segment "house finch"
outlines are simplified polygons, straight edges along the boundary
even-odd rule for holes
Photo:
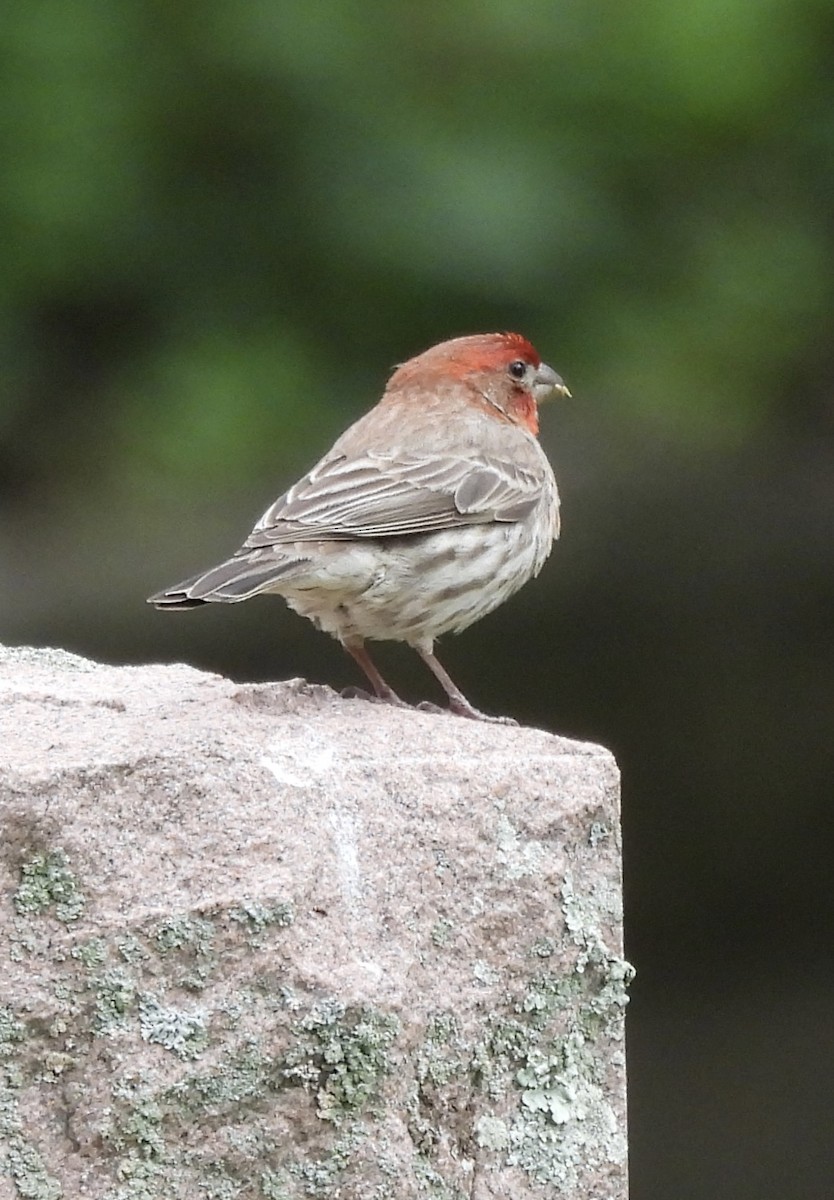
[[[365,646],[366,639],[402,641],[415,649],[446,691],[452,712],[471,718],[491,720],[469,703],[433,654],[433,643],[439,635],[463,630],[501,604],[542,568],[559,530],[559,501],[553,471],[537,440],[537,403],[554,392],[570,394],[559,376],[520,334],[498,333],[462,337],[443,342],[396,368],[379,403],[345,432],[318,464],[265,512],[241,548],[227,561],[149,598],[161,609],[184,609],[210,602],[235,603],[267,591],[283,596],[290,607],[338,639],[363,670],[379,700],[403,704],[374,666]]]

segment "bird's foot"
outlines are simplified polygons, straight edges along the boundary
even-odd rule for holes
[[[477,709],[464,699],[450,698],[448,711],[455,715],[478,721],[517,727],[519,722],[512,717],[488,715]]]
[[[378,704],[385,704],[395,707],[406,709],[412,707],[400,699],[392,690],[382,696],[354,686],[350,686],[341,690],[340,694],[343,699],[356,699]]]
[[[385,704],[402,709],[438,715],[455,715],[474,720],[508,726],[519,726],[515,718],[500,716],[493,716],[482,712],[464,700],[451,699],[447,708],[428,701],[423,701],[411,706],[390,689],[385,695],[379,695],[351,685],[341,690],[340,694],[343,699],[357,699],[376,704]]]
[[[414,648],[438,680],[449,698],[448,712],[469,719],[517,727],[518,722],[513,718],[490,715],[483,713],[471,705],[432,652],[431,643],[414,644]]]
[[[493,716],[482,712],[467,702],[461,703],[451,701],[447,708],[427,701],[422,701],[414,707],[419,711],[433,714],[452,715],[460,716],[469,719],[509,726],[518,726],[518,722],[514,718],[501,716]]]

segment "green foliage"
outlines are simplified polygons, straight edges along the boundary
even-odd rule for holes
[[[0,250],[0,423],[31,474],[72,473],[73,450],[98,440],[113,479],[185,489],[302,462],[322,444],[320,422],[334,432],[380,387],[387,365],[446,334],[490,326],[522,325],[585,395],[599,390],[639,420],[672,421],[712,438],[759,424],[825,329],[831,232],[832,77],[824,61],[827,7],[808,0],[702,0],[682,7],[651,0],[616,7],[590,1],[382,6],[371,21],[359,3],[228,4],[215,0],[149,7],[138,0],[107,8],[54,1],[10,10],[0,33],[4,236]]]

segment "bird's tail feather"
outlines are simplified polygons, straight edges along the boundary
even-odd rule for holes
[[[186,610],[207,603],[237,603],[260,593],[275,590],[277,584],[306,564],[307,560],[297,557],[277,558],[273,553],[268,557],[257,555],[235,557],[209,570],[151,596],[147,601],[160,609]]]

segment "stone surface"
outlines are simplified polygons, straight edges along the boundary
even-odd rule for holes
[[[109,1200],[340,1197],[344,1200],[488,1200],[558,1196],[621,1200],[626,1194],[624,1008],[629,969],[622,959],[617,769],[606,750],[541,733],[346,700],[304,682],[243,686],[180,666],[103,667],[58,651],[0,650],[0,1137],[5,1151],[0,1196]]]

